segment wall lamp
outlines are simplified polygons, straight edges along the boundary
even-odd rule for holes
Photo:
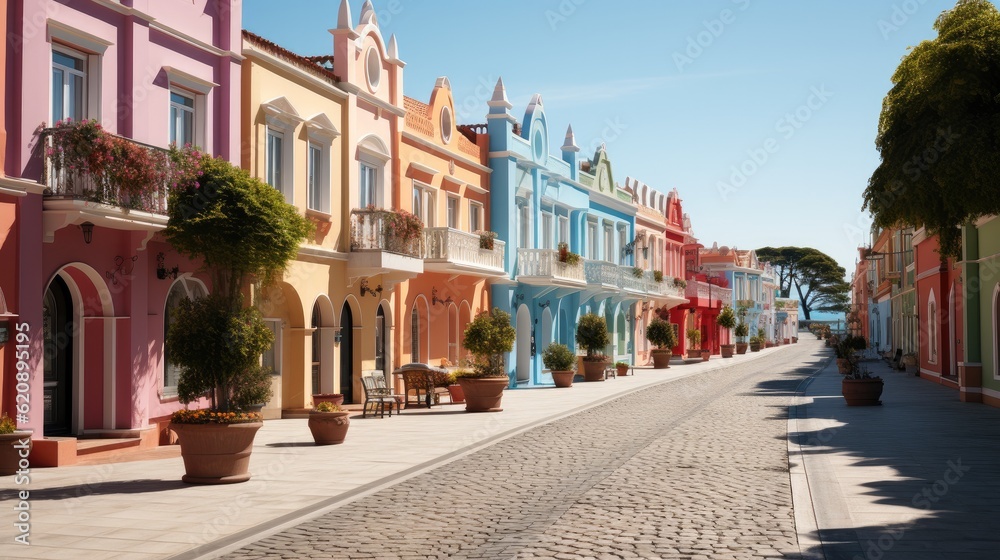
[[[81,224],[79,226],[82,232],[85,244],[91,244],[92,239],[94,224],[88,221]]]
[[[538,306],[543,309],[545,309],[549,307],[551,302],[549,301],[551,300],[547,300],[544,302],[538,302]]]
[[[363,298],[366,294],[377,297],[381,295],[383,289],[381,285],[379,285],[374,289],[369,288],[367,279],[362,279],[360,285],[360,294]]]
[[[448,304],[453,302],[453,298],[449,295],[446,299],[442,299],[438,298],[437,293],[436,287],[432,287],[432,304]]]
[[[334,343],[339,345],[341,343],[342,339],[342,333],[340,330],[336,330],[334,334]]]

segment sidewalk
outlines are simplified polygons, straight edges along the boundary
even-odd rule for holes
[[[1000,545],[998,517],[1000,508],[1000,410],[979,404],[960,403],[958,392],[904,373],[890,370],[882,361],[862,363],[885,381],[881,407],[846,407],[841,394],[841,377],[832,360],[824,370],[806,382],[800,405],[790,410],[789,431],[792,484],[800,546],[813,558],[885,560],[972,560],[997,558]],[[815,512],[808,512],[810,500]]]
[[[723,360],[715,355],[709,362],[673,365],[667,370],[636,369],[636,374],[599,383],[576,383],[569,389],[506,390],[503,401],[504,412],[492,414],[466,414],[463,405],[444,405],[430,409],[407,410],[390,418],[354,418],[344,445],[314,447],[305,419],[269,420],[258,433],[251,461],[252,480],[242,484],[215,486],[192,486],[179,482],[184,469],[180,458],[33,470],[29,486],[15,486],[12,476],[0,481],[0,496],[5,506],[0,513],[0,558],[194,558],[253,540],[448,462],[504,438],[642,388],[723,367],[744,363],[789,348],[785,346]],[[31,546],[15,544],[15,491],[29,490]]]

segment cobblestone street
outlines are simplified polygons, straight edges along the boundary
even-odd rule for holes
[[[795,558],[798,554],[789,483],[786,435],[786,412],[798,383],[821,364],[814,345],[800,345],[761,359],[654,386],[523,433],[245,547],[225,557],[234,559],[289,558],[659,558]]]

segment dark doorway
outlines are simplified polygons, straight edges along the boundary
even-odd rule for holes
[[[379,305],[376,316],[375,347],[376,354],[375,365],[375,369],[387,374],[385,361],[386,353],[385,344],[386,340],[385,319],[385,313],[382,305]]]
[[[344,396],[344,403],[353,403],[353,317],[349,306],[345,304],[342,310],[341,321],[340,367],[340,380],[341,392]]]
[[[71,433],[72,423],[72,398],[73,364],[72,360],[74,338],[72,318],[72,298],[67,285],[58,275],[52,282],[45,294],[43,301],[44,375],[44,435],[49,436],[65,435]]]

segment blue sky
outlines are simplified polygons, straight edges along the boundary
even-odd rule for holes
[[[451,78],[460,123],[485,123],[486,101],[497,78],[502,76],[519,119],[531,94],[542,93],[554,146],[560,146],[567,124],[572,124],[578,143],[588,155],[601,143],[606,143],[618,183],[632,175],[664,193],[677,187],[699,241],[747,249],[770,245],[812,246],[831,255],[852,274],[858,245],[865,242],[870,219],[861,209],[861,194],[879,160],[874,144],[881,103],[891,84],[890,77],[909,46],[934,37],[933,22],[954,0],[777,1],[763,0],[377,0],[373,2],[384,34],[395,33],[405,67],[405,94],[426,101],[438,75]],[[244,27],[302,55],[330,54],[339,0],[243,0]],[[351,0],[355,23],[364,0]]]

